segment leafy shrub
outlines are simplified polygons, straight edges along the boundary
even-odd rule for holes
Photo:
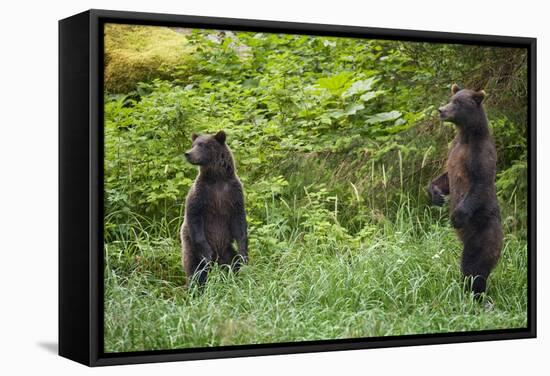
[[[105,95],[106,141],[106,211],[139,213],[149,217],[178,217],[186,193],[196,174],[196,169],[180,157],[190,143],[191,132],[214,132],[222,128],[229,131],[228,142],[235,155],[239,174],[245,185],[250,220],[264,221],[265,203],[275,197],[300,205],[308,205],[308,195],[302,187],[311,186],[310,194],[319,194],[317,187],[326,186],[328,196],[339,198],[341,226],[356,232],[380,212],[389,217],[405,195],[412,205],[426,205],[425,184],[442,168],[454,130],[435,119],[433,110],[441,100],[446,67],[453,78],[473,72],[493,61],[470,62],[467,58],[461,66],[449,57],[460,53],[468,53],[478,57],[480,52],[472,47],[438,46],[387,41],[254,33],[203,31],[184,31],[185,36],[168,29],[118,25],[110,25],[106,35],[118,49],[130,48],[136,51],[150,51],[150,42],[158,40],[161,47],[187,43],[180,56],[173,52],[161,54],[164,59],[180,59],[172,63],[175,74],[194,69],[184,80],[163,81],[158,79],[138,84],[136,89],[125,95]],[[512,188],[510,179],[518,169],[516,163],[525,159],[525,129],[516,125],[511,109],[501,108],[494,100],[488,106],[493,131],[499,152],[500,189],[504,207],[512,202],[505,194]],[[525,185],[515,184],[515,197],[526,197]],[[439,53],[445,58],[445,64],[427,59]],[[154,30],[161,34],[144,37],[144,32]],[[359,202],[365,207],[362,213],[356,209]]]

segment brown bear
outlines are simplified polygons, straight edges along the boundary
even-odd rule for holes
[[[456,124],[457,133],[452,143],[446,164],[446,172],[432,181],[428,189],[433,204],[441,206],[444,202],[444,196],[450,195],[450,204],[451,222],[463,244],[461,267],[462,275],[470,280],[472,290],[476,296],[486,291],[487,278],[499,259],[503,241],[503,234],[495,184],[497,154],[489,129],[487,118],[482,103],[486,93],[482,90],[460,89],[455,83],[452,87],[452,95],[450,103],[438,109],[441,120]]]
[[[199,173],[186,198],[184,222],[181,231],[183,264],[186,275],[186,283],[187,287],[194,280],[201,286],[206,283],[210,261],[225,265],[230,265],[236,272],[242,264],[247,262],[248,256],[248,242],[243,187],[235,171],[234,160],[231,152],[226,143],[226,135],[224,131],[220,131],[214,135],[192,135],[192,148],[185,153],[185,158],[192,164],[199,166]],[[238,254],[232,244],[234,240],[238,244]]]

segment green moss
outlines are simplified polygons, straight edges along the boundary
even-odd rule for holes
[[[184,30],[175,30],[171,28],[161,27],[112,24],[106,24],[105,29],[105,87],[107,91],[114,93],[127,92],[134,89],[138,82],[146,82],[156,78],[168,79],[178,77],[185,76],[194,65],[190,54],[191,48],[188,43]]]

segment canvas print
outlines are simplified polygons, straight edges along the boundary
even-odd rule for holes
[[[204,348],[230,346],[481,331],[527,327],[528,287],[528,185],[527,172],[528,94],[527,49],[474,45],[106,23],[103,30],[104,147],[103,258],[103,349],[105,353]]]

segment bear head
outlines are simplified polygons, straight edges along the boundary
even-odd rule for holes
[[[205,166],[214,163],[227,152],[227,147],[225,143],[226,135],[223,130],[213,135],[200,135],[193,133],[192,138],[192,148],[184,154],[187,161],[194,165]]]
[[[441,120],[451,122],[457,125],[466,127],[471,124],[476,124],[480,116],[485,117],[482,102],[486,94],[483,90],[460,89],[457,84],[453,84],[451,89],[452,95],[449,103],[443,106],[438,109],[439,115]]]
[[[188,162],[194,165],[198,165],[204,173],[214,176],[232,176],[234,173],[234,161],[230,150],[226,143],[226,133],[222,130],[213,135],[203,134],[204,135],[192,134],[192,148],[184,154]]]

